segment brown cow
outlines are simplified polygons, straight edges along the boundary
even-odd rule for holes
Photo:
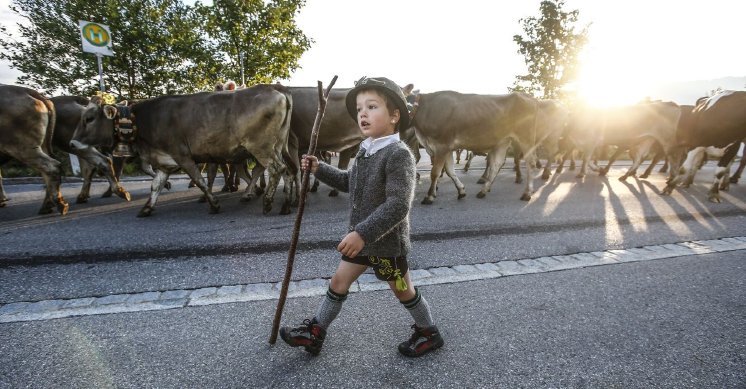
[[[715,179],[708,195],[708,200],[712,202],[720,202],[719,191],[720,185],[727,187],[727,183],[721,181],[726,176],[726,171],[736,154],[741,142],[746,136],[746,91],[723,91],[711,97],[700,99],[689,120],[680,126],[677,133],[677,138],[680,145],[689,148],[693,148],[688,154],[685,162],[682,166],[678,176],[671,180],[663,190],[664,195],[671,194],[676,185],[689,177],[694,168],[695,160],[709,147],[724,149],[715,174]]]
[[[131,111],[136,134],[133,145],[140,156],[158,170],[151,186],[151,197],[137,216],[148,216],[153,212],[158,196],[170,174],[182,168],[203,192],[210,205],[210,213],[218,213],[220,208],[216,198],[208,189],[197,165],[202,162],[239,162],[253,156],[258,163],[250,185],[246,190],[245,197],[253,197],[253,190],[259,176],[265,168],[269,170],[269,184],[264,196],[263,210],[266,215],[271,209],[274,196],[281,175],[288,172],[282,158],[287,157],[287,144],[292,98],[288,90],[280,85],[258,85],[232,92],[203,92],[190,95],[166,96],[145,100],[131,106]],[[73,147],[81,147],[112,137],[115,129],[113,121],[119,112],[115,106],[102,106],[108,120],[82,122],[71,143]],[[281,213],[290,213],[291,194],[286,184],[286,196]],[[286,183],[292,182],[286,176]]]
[[[53,134],[55,123],[55,113],[54,104],[38,92],[24,87],[8,85],[0,85],[0,165],[13,158],[38,170],[44,179],[46,187],[46,195],[38,214],[47,214],[53,212],[54,206],[64,216],[68,211],[68,205],[60,192],[61,174],[60,162],[50,157]],[[0,203],[4,204],[7,198],[1,190]]]
[[[81,151],[70,148],[70,142],[83,114],[90,102],[88,98],[77,96],[57,96],[50,99],[55,106],[56,118],[52,146],[69,154],[75,155]],[[114,170],[111,158],[98,152],[100,148],[109,149],[114,145],[92,145],[98,149],[90,151],[99,154],[100,166],[91,166],[84,158],[80,157],[81,175],[84,181],[75,203],[86,203],[90,196],[90,187],[95,169],[106,178],[109,183],[109,190],[101,197],[108,197],[113,193],[126,200],[130,201],[130,194],[120,186],[118,176]]]
[[[451,91],[442,91],[433,93],[417,95],[413,124],[419,143],[424,146],[432,158],[431,183],[427,196],[423,199],[422,204],[431,204],[437,194],[437,180],[444,167],[448,175],[453,181],[458,191],[458,199],[465,197],[464,186],[454,173],[453,151],[460,148],[488,154],[486,180],[476,197],[483,198],[489,190],[499,170],[504,163],[506,153],[512,139],[516,139],[524,150],[528,168],[528,175],[532,176],[531,170],[535,163],[537,101],[526,94],[490,95],[463,94]],[[526,200],[530,199],[532,188],[532,180],[527,180],[526,190],[520,199]]]
[[[571,114],[566,134],[568,141],[575,145],[583,154],[583,164],[577,177],[581,178],[585,176],[591,157],[597,148],[608,145],[617,146],[617,152],[610,158],[606,168],[600,169],[594,165],[590,168],[599,171],[599,175],[604,175],[621,152],[634,148],[634,157],[633,164],[618,180],[625,181],[629,176],[634,176],[642,161],[656,142],[660,144],[665,154],[676,168],[680,163],[680,152],[681,148],[676,145],[675,136],[681,112],[680,106],[673,103],[657,102],[650,102],[629,106],[604,109],[588,108],[574,110]]]

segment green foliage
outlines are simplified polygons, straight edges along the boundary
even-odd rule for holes
[[[540,2],[540,17],[531,17],[519,19],[525,35],[515,35],[513,39],[519,47],[518,52],[523,55],[529,74],[516,76],[516,81],[510,90],[524,92],[541,98],[562,98],[562,87],[576,78],[578,67],[578,56],[587,41],[588,25],[577,32],[576,25],[578,19],[579,11],[575,10],[567,12],[563,10],[565,0],[548,0]]]
[[[213,6],[204,6],[199,3],[194,7],[204,22],[205,33],[210,36],[216,51],[220,52],[224,60],[215,70],[215,77],[219,79],[231,79],[241,81],[241,54],[244,56],[244,75],[248,85],[259,83],[269,83],[276,79],[290,77],[290,73],[298,68],[298,62],[302,54],[310,48],[312,41],[296,26],[294,18],[304,4],[305,0],[213,0]]]
[[[110,27],[115,56],[103,57],[104,79],[108,90],[120,98],[139,99],[167,94],[190,93],[202,90],[211,90],[218,79],[239,78],[239,52],[245,52],[248,78],[252,82],[270,82],[274,79],[289,77],[290,72],[298,67],[298,60],[312,42],[296,27],[294,19],[304,0],[216,0],[214,6],[186,6],[179,0],[135,0],[123,2],[96,0],[13,0],[10,9],[25,20],[19,27],[19,37],[11,36],[6,27],[0,25],[0,58],[10,61],[12,67],[23,72],[17,82],[53,94],[92,95],[98,90],[98,66],[95,54],[82,53],[78,19],[105,24]]]

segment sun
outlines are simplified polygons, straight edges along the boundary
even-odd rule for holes
[[[594,54],[593,52],[586,52],[581,57],[581,69],[578,78],[575,83],[575,89],[579,98],[588,106],[604,107],[628,105],[636,103],[648,97],[647,91],[650,84],[648,77],[644,72],[637,70],[640,65],[638,60],[628,60],[619,56]]]

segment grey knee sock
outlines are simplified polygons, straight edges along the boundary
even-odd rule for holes
[[[412,316],[417,326],[421,328],[430,327],[434,325],[434,324],[430,309],[428,304],[424,297],[422,297],[419,290],[415,288],[416,296],[411,300],[401,302]]]
[[[337,316],[341,309],[343,302],[347,299],[347,294],[342,295],[338,294],[329,288],[323,300],[317,310],[315,318],[318,323],[322,328],[327,329],[328,327]]]

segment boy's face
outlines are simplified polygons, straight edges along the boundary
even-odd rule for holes
[[[373,90],[365,90],[358,93],[356,97],[357,113],[357,118],[358,124],[361,130],[366,137],[378,138],[394,134],[396,124],[399,119],[399,111],[389,112],[386,105],[385,99],[380,94]]]

